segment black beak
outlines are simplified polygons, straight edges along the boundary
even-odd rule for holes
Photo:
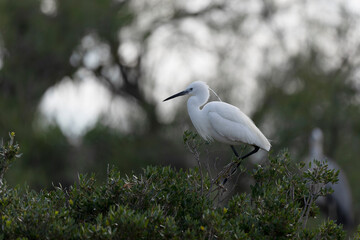
[[[188,94],[188,91],[185,90],[185,91],[180,92],[169,97],[162,101],[164,102],[171,99],[181,96]]]

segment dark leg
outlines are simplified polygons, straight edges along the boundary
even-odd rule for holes
[[[237,158],[239,159],[239,155],[236,150],[234,146],[232,145],[230,145],[231,148]]]
[[[234,174],[242,162],[242,160],[257,152],[260,148],[257,146],[253,146],[255,147],[254,150],[245,155],[241,157],[239,157],[239,155],[236,150],[234,146],[232,145],[230,145],[235,155],[240,161],[238,162],[236,166],[232,171],[230,176]],[[228,180],[226,177],[223,182],[223,186],[227,181]]]
[[[254,146],[254,150],[245,155],[240,158],[240,160],[242,160],[257,152],[259,151],[257,150],[261,149],[257,146]],[[240,165],[241,161],[240,161],[237,166],[238,167]]]

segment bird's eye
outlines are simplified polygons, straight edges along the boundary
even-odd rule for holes
[[[194,88],[190,88],[190,91],[194,90],[192,89]]]

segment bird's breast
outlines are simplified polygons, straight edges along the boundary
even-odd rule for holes
[[[209,122],[205,115],[202,109],[192,106],[188,106],[188,112],[191,120],[195,128],[199,134],[202,138],[208,141],[212,141],[213,140],[213,136],[211,135],[211,131],[209,131],[210,126],[211,127]]]

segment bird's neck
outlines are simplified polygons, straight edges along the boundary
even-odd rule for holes
[[[188,100],[187,104],[192,106],[193,107],[200,109],[200,107],[207,103],[208,100],[210,95],[209,94],[209,90],[207,89],[203,89],[200,91],[195,95],[191,96]]]
[[[318,158],[323,158],[323,149],[321,143],[315,143],[311,145],[311,148],[310,153],[312,157],[317,159],[318,160],[323,160]]]
[[[196,96],[192,96],[188,99],[187,103],[187,107],[189,115],[191,119],[194,124],[195,126],[196,124],[196,120],[201,118],[197,115],[201,114],[201,110],[200,107],[205,104]]]
[[[188,112],[191,120],[198,133],[205,139],[211,139],[206,135],[207,120],[208,119],[204,118],[203,112],[204,111],[199,108],[207,102],[200,101],[197,97],[198,96],[193,96],[188,99],[187,106]]]

